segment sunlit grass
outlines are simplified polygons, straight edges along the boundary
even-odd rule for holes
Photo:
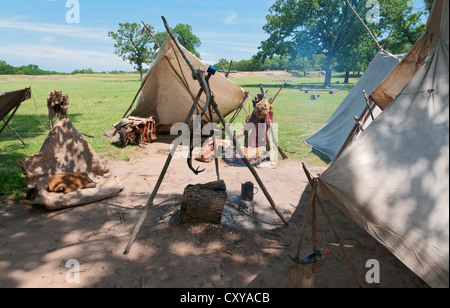
[[[0,93],[32,87],[32,99],[25,101],[11,121],[10,124],[26,142],[28,150],[7,127],[0,137],[0,198],[13,196],[18,197],[22,194],[21,189],[27,185],[19,163],[20,159],[39,153],[41,147],[49,131],[46,98],[49,91],[56,89],[68,93],[70,102],[68,115],[79,132],[94,136],[91,145],[100,156],[112,159],[127,160],[140,149],[136,147],[121,148],[112,144],[110,139],[105,137],[105,132],[111,129],[113,124],[118,122],[130,105],[140,85],[139,75],[115,75],[94,74],[88,75],[35,76],[0,76]],[[343,85],[343,78],[334,78],[333,82],[339,81],[339,84],[333,84],[334,88],[340,89],[335,95],[327,92],[310,92],[306,95],[302,89],[321,87],[324,77],[294,78],[294,82],[285,84],[272,78],[253,77],[229,78],[251,93],[245,105],[249,113],[253,107],[248,108],[252,98],[260,92],[259,84],[263,84],[269,98],[274,96],[283,84],[284,88],[275,101],[275,121],[278,125],[278,137],[280,146],[291,159],[299,159],[309,164],[324,165],[328,163],[327,159],[304,144],[304,140],[314,133],[326,122],[348,93],[349,89],[356,83],[357,79],[351,79],[349,85]],[[246,114],[243,110],[235,122],[245,123]],[[319,100],[310,100],[311,94],[321,94]],[[91,138],[85,137],[90,142]]]

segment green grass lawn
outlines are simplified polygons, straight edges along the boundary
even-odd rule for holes
[[[121,148],[112,145],[110,140],[104,136],[105,132],[112,128],[112,124],[119,121],[129,106],[140,86],[139,75],[83,75],[43,76],[0,76],[0,93],[32,87],[32,98],[24,102],[10,122],[11,127],[17,131],[27,144],[27,150],[7,127],[0,137],[0,199],[7,197],[23,197],[22,189],[27,185],[18,162],[22,158],[38,154],[48,132],[48,115],[46,103],[47,94],[54,89],[61,90],[69,95],[69,117],[78,131],[95,136],[91,145],[100,156],[115,159],[129,159],[130,155],[140,150],[138,147]],[[314,133],[326,122],[348,93],[349,89],[356,83],[358,79],[351,79],[349,85],[343,85],[343,78],[336,76],[332,82],[340,81],[334,86],[340,89],[335,95],[327,92],[311,92],[306,94],[300,89],[319,87],[323,82],[323,78],[313,77],[294,78],[294,82],[287,84],[274,103],[275,113],[275,121],[278,125],[278,137],[280,145],[291,159],[299,159],[307,164],[326,165],[327,159],[304,144],[304,140]],[[259,84],[263,84],[269,98],[275,95],[283,83],[270,78],[254,77],[230,78],[249,92],[250,96],[245,105],[247,109],[248,104],[255,95],[260,93]],[[246,114],[243,110],[235,121],[245,123]],[[316,101],[310,100],[311,94],[321,94],[320,99]]]

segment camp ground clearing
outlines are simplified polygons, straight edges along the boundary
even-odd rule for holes
[[[436,0],[425,32],[407,54],[395,57],[381,49],[372,63],[394,63],[375,81],[361,77],[353,89],[365,89],[353,117],[345,116],[352,129],[339,135],[344,141],[338,151],[319,148],[328,158],[309,152],[305,157],[299,147],[280,143],[288,152],[299,156],[276,162],[276,168],[256,168],[243,158],[247,168],[217,159],[215,165],[208,163],[200,176],[186,171],[186,161],[173,159],[170,149],[174,136],[160,135],[158,141],[129,151],[125,160],[103,150],[117,144],[110,131],[100,127],[101,107],[95,114],[91,108],[74,109],[73,120],[60,120],[50,132],[39,155],[23,158],[23,154],[15,153],[11,143],[1,154],[8,153],[10,161],[19,160],[28,180],[36,181],[36,189],[31,199],[20,204],[13,198],[6,198],[1,211],[1,287],[254,287],[448,287],[448,2]],[[53,211],[48,202],[43,202],[47,210],[32,204],[36,193],[42,201],[47,196],[45,173],[53,168],[78,167],[81,163],[88,172],[100,169],[101,176],[122,181],[120,193],[74,207]],[[280,134],[277,139],[296,140],[307,143],[316,136],[330,134],[324,129],[342,114],[341,106],[351,105],[352,90],[328,114],[313,127],[310,114],[301,112],[299,106],[309,106],[312,114],[325,114],[318,102],[334,96],[336,92],[311,96],[307,102],[301,102],[300,86],[285,85],[290,90],[283,101],[272,102],[286,131],[305,120],[310,131],[290,137]],[[180,223],[189,183],[211,183],[221,177],[227,194],[220,223],[198,222],[198,216],[193,217],[196,223]],[[195,69],[179,44],[174,39],[173,52],[179,51],[199,83],[200,91],[195,100],[195,88],[189,85],[180,62],[172,68],[194,101],[186,123],[201,100],[202,91],[211,99],[203,102],[205,111],[210,106],[224,125],[220,110],[211,91],[209,80],[216,70]],[[236,79],[240,87],[225,79],[236,94],[249,87],[261,93],[253,99],[256,106],[267,96],[262,84],[275,85],[259,77],[259,87]],[[255,179],[259,186],[249,207],[243,201],[243,184]],[[47,134],[35,103],[37,127],[28,137]],[[143,94],[133,112],[141,111],[146,102]],[[10,107],[7,92],[2,101],[2,111]],[[101,130],[83,134],[89,141],[76,131],[94,128]],[[98,138],[103,140],[106,148],[91,146]],[[20,135],[9,126],[11,142]],[[17,127],[11,116],[4,124]],[[83,127],[84,113],[92,125]],[[94,189],[104,192],[102,181]],[[368,67],[365,77],[375,76]],[[69,202],[63,195],[58,195],[62,203]],[[64,153],[75,154],[78,158],[65,157]],[[103,99],[90,104],[104,105]],[[318,156],[319,164],[308,156]],[[267,110],[263,118],[270,122]],[[163,116],[158,107],[156,117]],[[430,178],[436,182],[429,187]],[[169,37],[164,46],[170,46]]]

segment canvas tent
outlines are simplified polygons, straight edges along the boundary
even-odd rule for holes
[[[393,55],[381,49],[376,55],[362,76],[323,127],[314,134],[305,140],[305,143],[326,155],[333,161],[343,145],[347,137],[351,131],[355,123],[354,116],[359,116],[364,110],[366,106],[366,102],[363,90],[368,94],[372,92],[379,83],[383,81],[401,61],[402,55]],[[376,107],[372,112],[374,117],[378,116],[381,112],[380,108]],[[371,122],[369,117],[366,126]]]
[[[26,89],[10,92],[0,93],[0,121],[3,121],[4,124],[0,130],[0,135],[6,127],[9,127],[9,123],[12,118],[15,114],[21,105],[23,101],[27,100],[31,98],[31,88],[24,88]],[[4,120],[11,111],[13,111],[7,120]],[[23,142],[21,138],[16,134],[19,139]]]
[[[383,112],[365,131],[317,180],[319,194],[324,195],[346,214],[392,252],[395,256],[432,287],[449,287],[449,40],[448,27],[449,1],[438,1],[442,4],[439,39],[434,49],[398,96],[387,106]],[[381,267],[383,260],[378,260]]]
[[[172,39],[168,35],[168,38],[155,55],[155,59],[143,82],[142,92],[135,108],[130,115],[136,117],[147,118],[153,114],[159,131],[160,132],[168,132],[173,124],[184,122],[185,118],[188,113],[193,101],[197,95],[200,88],[198,81],[192,78],[192,73]],[[228,115],[240,107],[248,97],[248,93],[240,87],[225,77],[220,74],[216,74],[210,78],[210,86],[219,109],[224,117]],[[195,68],[201,68],[206,71],[209,66],[200,60],[183,47],[182,47]],[[205,104],[205,96],[203,95],[199,102],[198,112],[200,112]],[[211,122],[219,122],[217,115],[214,115]]]

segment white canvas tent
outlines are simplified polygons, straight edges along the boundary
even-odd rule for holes
[[[449,287],[449,66],[448,1],[436,0],[442,4],[439,39],[435,48],[399,95],[386,108],[383,112],[365,131],[318,179],[318,190],[369,233],[392,252],[395,256],[432,287]],[[383,260],[378,260],[381,267]]]
[[[143,82],[142,92],[135,109],[131,112],[131,116],[146,118],[153,114],[159,131],[160,132],[167,132],[173,124],[184,121],[200,88],[198,81],[192,78],[192,72],[171,38],[170,35],[155,56],[155,59]],[[209,83],[216,102],[223,116],[225,117],[240,107],[248,97],[248,93],[227,78],[220,74],[215,74],[211,78]],[[206,71],[209,66],[200,60],[183,47],[182,47],[195,68],[201,68]],[[203,95],[200,100],[198,111],[200,112],[205,104],[205,96]],[[218,123],[220,119],[214,114],[212,121]]]
[[[355,123],[354,116],[359,116],[364,110],[366,106],[366,102],[363,90],[368,94],[372,92],[392,71],[399,63],[402,59],[401,55],[393,55],[383,50],[380,50],[367,68],[362,76],[323,127],[314,134],[305,140],[305,143],[326,155],[333,161],[340,150],[351,131]],[[381,112],[380,108],[376,107],[372,112],[374,117],[378,116]],[[367,119],[366,126],[371,123],[371,118]]]

